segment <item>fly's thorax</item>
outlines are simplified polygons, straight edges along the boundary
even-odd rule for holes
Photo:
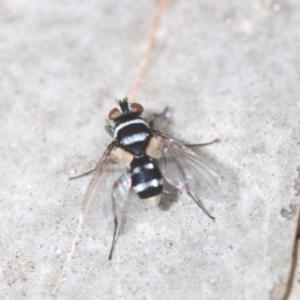
[[[121,122],[117,123],[114,129],[114,137],[120,147],[129,152],[136,157],[142,157],[145,153],[147,147],[153,135],[151,130],[148,124],[144,119],[140,117],[124,116]]]

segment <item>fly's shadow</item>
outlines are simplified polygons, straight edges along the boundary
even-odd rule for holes
[[[169,210],[172,205],[177,202],[179,197],[180,191],[166,181],[164,183],[164,189],[162,197],[159,206],[158,204],[159,208],[163,211],[165,211]]]

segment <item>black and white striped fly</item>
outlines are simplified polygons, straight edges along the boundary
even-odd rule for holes
[[[208,145],[214,143],[188,145],[173,137],[159,130],[154,129],[154,124],[157,117],[166,114],[153,114],[149,121],[142,117],[143,107],[137,103],[130,103],[126,98],[119,101],[117,107],[110,111],[108,117],[111,124],[105,128],[113,139],[102,156],[95,169],[72,179],[77,178],[95,172],[85,196],[83,207],[83,216],[88,211],[101,186],[106,179],[107,173],[111,171],[111,166],[116,164],[122,173],[112,186],[111,197],[111,219],[114,224],[113,237],[109,257],[109,261],[112,257],[117,240],[118,212],[128,199],[131,189],[149,206],[158,206],[164,190],[164,182],[168,183],[178,190],[184,190],[193,200],[210,218],[214,219],[203,206],[198,192],[216,186],[219,182],[219,176],[213,166],[193,150],[194,147]]]

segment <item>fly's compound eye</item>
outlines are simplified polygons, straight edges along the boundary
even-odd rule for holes
[[[114,120],[121,116],[122,113],[120,112],[118,108],[115,108],[111,110],[108,116],[109,120]]]
[[[137,103],[132,103],[132,104],[125,102],[126,106],[121,106],[122,103],[120,101],[119,106],[120,106],[119,108],[115,108],[111,110],[108,116],[109,120],[115,120],[123,114],[127,114],[131,112],[136,113],[142,113],[143,111],[143,106]]]
[[[137,103],[132,103],[131,106],[131,111],[135,113],[142,113],[144,109],[143,110],[143,106]]]

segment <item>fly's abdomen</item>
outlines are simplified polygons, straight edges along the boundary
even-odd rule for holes
[[[132,187],[134,191],[138,194],[139,198],[144,200],[148,205],[153,206],[158,205],[160,200],[163,189],[163,178],[159,169],[154,160],[147,156],[140,158],[134,158],[131,164]]]

